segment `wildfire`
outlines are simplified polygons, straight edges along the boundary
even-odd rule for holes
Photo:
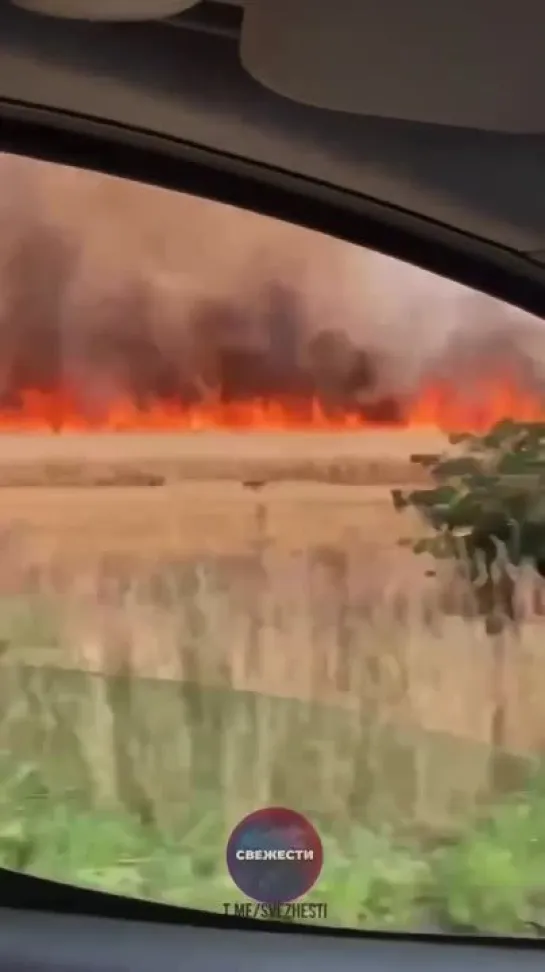
[[[401,409],[399,420],[380,421],[361,410],[346,410],[332,415],[316,400],[296,404],[277,401],[246,400],[211,403],[188,407],[175,400],[156,399],[147,405],[138,405],[128,397],[120,397],[99,414],[91,415],[78,403],[78,396],[65,391],[47,392],[28,390],[18,395],[18,404],[0,408],[0,432],[4,433],[179,432],[221,430],[276,431],[347,431],[376,427],[428,428],[445,432],[462,431],[483,431],[504,417],[522,421],[545,421],[545,396],[524,390],[512,380],[482,381],[473,389],[454,388],[446,382],[427,385]]]

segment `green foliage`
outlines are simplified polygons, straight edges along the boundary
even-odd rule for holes
[[[459,448],[459,455],[412,456],[412,460],[428,470],[435,486],[406,493],[396,489],[392,494],[395,509],[415,508],[434,534],[414,541],[411,547],[416,554],[427,553],[438,559],[453,559],[468,566],[470,580],[475,583],[482,575],[483,567],[488,577],[494,563],[502,562],[507,577],[507,566],[529,563],[541,574],[545,576],[545,423],[520,423],[506,420],[498,423],[485,435],[462,434],[450,436],[450,444]]]
[[[530,788],[525,795],[512,798],[499,805],[477,826],[468,830],[461,839],[445,852],[438,854],[432,866],[435,880],[435,895],[444,902],[445,912],[456,926],[475,930],[484,928],[501,934],[508,926],[511,932],[523,934],[530,928],[542,932],[545,916],[545,891],[543,881],[545,862],[545,793],[541,784]]]
[[[470,820],[446,846],[403,837],[390,828],[370,828],[353,820],[341,833],[320,825],[324,848],[324,871],[307,900],[328,904],[328,925],[367,929],[457,931],[536,935],[545,921],[545,792],[538,778],[525,795],[506,799],[490,809],[484,818]],[[2,781],[0,788],[0,866],[121,895],[222,912],[223,902],[245,901],[232,883],[225,870],[225,823],[221,809],[200,794],[182,826],[169,829],[143,823],[129,809],[91,810],[74,795],[49,792],[41,779],[39,769],[30,765],[16,769],[6,756],[1,759]]]

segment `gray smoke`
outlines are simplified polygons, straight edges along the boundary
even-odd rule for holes
[[[545,381],[545,329],[538,319],[412,267],[309,231],[206,201],[83,172],[0,155],[0,396],[13,396],[20,388],[76,386],[85,405],[91,408],[124,391],[143,399],[151,394],[176,395],[189,400],[215,395],[220,388],[226,396],[287,394],[302,397],[316,393],[329,404],[358,404],[386,417],[395,417],[396,402],[411,396],[423,381],[436,374],[463,384],[495,362],[525,364],[536,381]]]

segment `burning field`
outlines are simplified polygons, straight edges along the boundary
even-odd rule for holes
[[[447,449],[449,431],[484,430],[501,418],[545,419],[545,327],[531,316],[404,265],[304,230],[210,203],[95,176],[3,157],[0,161],[0,590],[4,605],[0,642],[23,657],[109,670],[124,663],[150,675],[195,676],[274,692],[379,704],[387,716],[487,741],[491,723],[492,649],[476,624],[445,615],[440,587],[397,541],[419,525],[393,510],[390,487],[422,482],[410,455]],[[541,743],[545,730],[539,702],[545,669],[538,652],[539,628],[529,622],[508,676],[510,701],[509,743],[516,748]]]

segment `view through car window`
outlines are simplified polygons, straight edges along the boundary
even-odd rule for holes
[[[0,757],[0,864],[13,869],[120,894],[229,913],[350,927],[536,935],[545,923],[545,788],[541,755],[545,734],[544,582],[545,568],[545,329],[541,320],[421,270],[310,231],[210,202],[67,168],[2,155],[0,162]]]

